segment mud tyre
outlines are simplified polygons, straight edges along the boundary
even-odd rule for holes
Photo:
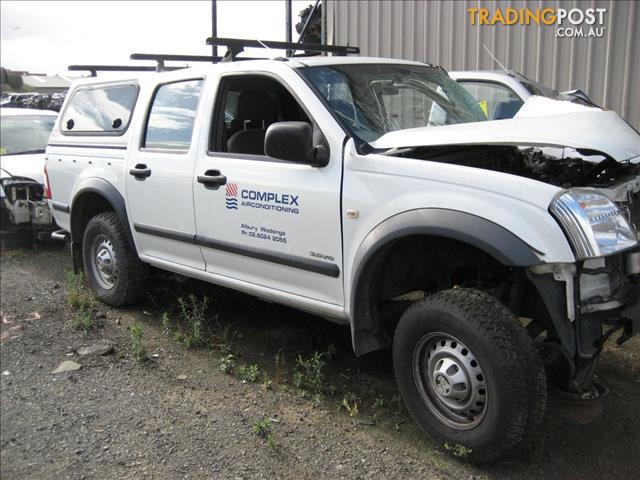
[[[112,306],[122,306],[130,304],[138,300],[144,291],[148,270],[147,265],[140,261],[134,249],[128,241],[125,229],[117,215],[113,212],[107,212],[96,215],[88,222],[83,235],[82,247],[83,267],[87,281],[99,301]]]
[[[544,415],[547,400],[545,371],[533,341],[515,316],[501,303],[486,293],[468,289],[453,289],[434,294],[411,306],[402,316],[394,333],[393,352],[394,370],[399,389],[409,412],[422,429],[455,456],[464,457],[473,462],[486,462],[530,451],[534,448]]]

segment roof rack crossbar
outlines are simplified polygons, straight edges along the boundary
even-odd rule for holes
[[[135,60],[167,61],[176,61],[199,62],[213,62],[220,61],[222,57],[216,57],[209,55],[192,55],[170,54],[156,54],[136,53],[130,54],[130,59]]]
[[[209,45],[224,46],[229,48],[222,61],[231,61],[236,59],[236,56],[246,48],[257,48],[280,49],[286,50],[289,57],[297,50],[311,51],[321,53],[332,53],[338,55],[357,54],[361,53],[359,47],[351,46],[327,45],[293,42],[271,41],[266,41],[247,39],[224,38],[218,37],[209,37],[206,42]]]
[[[157,71],[157,67],[149,66],[125,65],[71,65],[67,67],[69,71],[86,71],[90,72],[92,77],[95,77],[99,71],[106,72],[110,71],[113,72],[120,72]],[[170,67],[165,67],[165,70],[176,70],[186,68],[186,66],[174,66]]]

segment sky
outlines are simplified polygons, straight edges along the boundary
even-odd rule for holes
[[[205,39],[211,35],[211,0],[191,1],[18,1],[1,0],[0,5],[0,60],[3,67],[13,70],[25,70],[37,73],[66,74],[68,64],[134,64],[129,59],[130,53],[164,53],[209,55],[212,47],[205,45]],[[218,37],[255,38],[262,40],[286,40],[285,1],[280,1],[217,0]],[[294,0],[292,8],[293,40],[298,40],[295,25],[299,20],[298,13],[314,0]],[[281,51],[271,52],[267,56],[283,55]],[[247,55],[256,54],[249,50]]]

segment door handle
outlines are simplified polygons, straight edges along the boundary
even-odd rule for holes
[[[204,174],[197,177],[197,181],[202,184],[208,189],[217,190],[221,186],[227,184],[227,177],[221,174],[220,170],[207,170]]]
[[[143,181],[151,175],[151,170],[144,164],[136,164],[135,167],[129,170],[129,174],[133,176],[136,180]]]

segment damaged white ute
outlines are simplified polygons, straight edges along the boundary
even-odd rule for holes
[[[596,398],[605,389],[592,376],[604,343],[614,332],[620,344],[640,330],[640,243],[640,135],[614,113],[596,110],[488,122],[473,98],[441,69],[419,63],[377,58],[333,57],[236,61],[109,81],[93,78],[72,86],[47,148],[48,191],[56,222],[70,235],[75,269],[82,269],[99,300],[115,306],[131,303],[144,291],[149,266],[204,280],[307,311],[349,326],[356,355],[392,346],[396,381],[408,409],[420,427],[441,443],[464,446],[472,460],[485,461],[527,450],[541,427],[549,389],[576,398]]]

